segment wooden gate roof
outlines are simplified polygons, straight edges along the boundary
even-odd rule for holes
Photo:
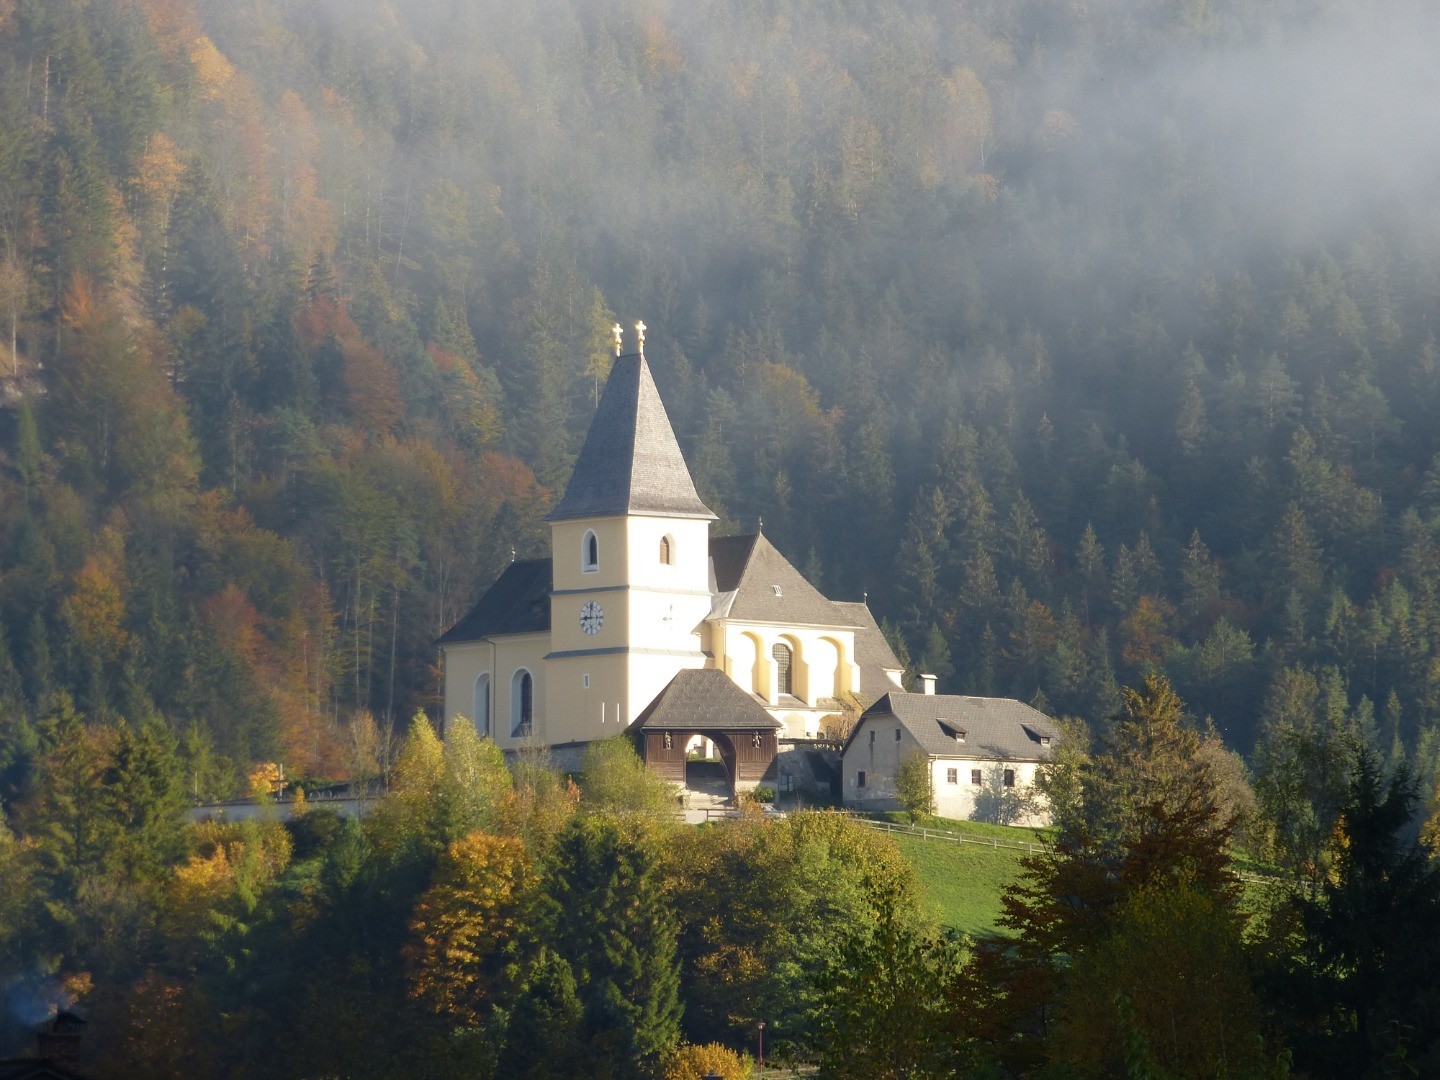
[[[739,731],[778,730],[783,726],[757,701],[754,695],[742,689],[724,673],[715,669],[687,669],[679,672],[634,721],[629,730]]]

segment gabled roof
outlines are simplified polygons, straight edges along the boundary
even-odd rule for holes
[[[833,601],[840,624],[857,626],[854,636],[857,665],[861,668],[861,698],[868,703],[896,688],[886,671],[900,671],[904,669],[865,602]]]
[[[796,570],[763,534],[712,538],[710,552],[716,598],[711,618],[726,618],[743,621],[849,627],[858,625],[849,615],[827,599]]]
[[[553,520],[633,514],[716,519],[699,498],[644,356],[632,355],[616,359],[562,501],[547,516]]]
[[[9,1059],[0,1061],[0,1080],[82,1080],[81,1075],[48,1059]]]
[[[1001,761],[1039,761],[1049,759],[1051,747],[1040,742],[1043,737],[1058,742],[1062,733],[1054,722],[1034,708],[1017,700],[966,696],[913,694],[898,691],[885,694],[862,714],[845,746],[846,752],[868,720],[894,716],[927,753],[935,756],[991,759]],[[958,741],[954,735],[964,731],[964,743]]]
[[[550,559],[518,561],[509,565],[469,612],[437,640],[440,645],[481,640],[495,635],[548,632],[550,628],[550,593],[552,586],[552,564]]]
[[[627,731],[666,729],[675,730],[774,730],[783,727],[751,694],[740,688],[728,675],[717,669],[685,669],[680,671],[639,715]]]

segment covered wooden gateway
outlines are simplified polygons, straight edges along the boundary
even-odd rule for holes
[[[687,747],[697,735],[710,740],[716,747],[728,776],[729,794],[754,789],[773,770],[781,725],[756,699],[718,669],[689,669],[680,671],[627,729],[646,765],[665,778],[683,787],[686,783]]]

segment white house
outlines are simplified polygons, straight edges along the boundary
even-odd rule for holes
[[[948,818],[1023,825],[1045,825],[1050,820],[1042,796],[1035,787],[1036,770],[1047,761],[1062,735],[1054,722],[1030,706],[1015,700],[926,693],[888,693],[865,710],[842,750],[844,804],[859,811],[899,809],[894,781],[900,764],[913,754],[922,755],[928,763],[937,815]],[[926,677],[927,692],[934,682]]]

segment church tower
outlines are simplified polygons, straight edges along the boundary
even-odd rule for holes
[[[716,517],[698,496],[644,355],[642,328],[641,351],[616,359],[563,499],[550,514],[553,576],[550,604],[550,651],[545,657],[547,710],[545,741],[551,745],[592,740],[621,732],[672,679],[677,669],[705,667],[700,625],[710,612],[709,527]]]

